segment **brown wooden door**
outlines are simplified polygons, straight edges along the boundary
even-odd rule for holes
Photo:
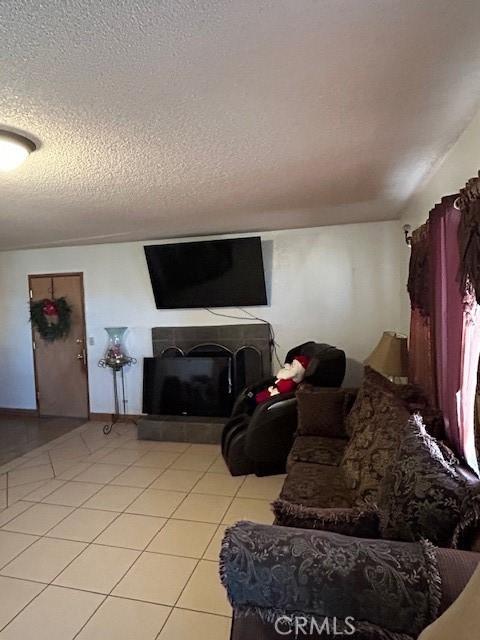
[[[53,342],[46,342],[34,329],[32,333],[35,365],[37,404],[39,415],[80,417],[89,418],[88,382],[83,284],[83,274],[50,274],[41,276],[33,275],[29,276],[30,297],[34,300],[65,297],[72,309],[71,320],[71,328],[68,336],[64,339],[59,339]]]

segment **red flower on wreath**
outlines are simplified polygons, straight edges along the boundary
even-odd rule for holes
[[[57,316],[58,314],[58,308],[56,304],[53,300],[49,299],[44,299],[43,301],[43,305],[42,310],[44,315],[47,316]]]

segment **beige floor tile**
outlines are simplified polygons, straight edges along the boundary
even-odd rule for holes
[[[39,535],[43,535],[67,516],[74,510],[69,507],[39,503],[35,503],[31,508],[4,525],[4,529]]]
[[[152,467],[160,469],[163,469],[167,467],[171,464],[181,455],[175,452],[163,451],[149,451],[144,454],[135,462],[135,466],[148,467]]]
[[[36,536],[20,533],[16,533],[3,530],[0,530],[0,567],[2,567],[8,563],[38,539]]]
[[[191,447],[190,443],[180,442],[158,441],[148,441],[152,451],[165,451],[177,453],[182,453]],[[140,442],[146,442],[145,440]]]
[[[212,464],[208,469],[209,474],[210,473],[219,473],[227,475],[230,475],[230,472],[228,468],[223,459],[224,458],[220,458],[216,460],[212,463]]]
[[[47,443],[43,445],[24,454],[23,458],[30,457],[35,457],[42,453],[44,453],[48,451],[51,447],[51,443]]]
[[[46,497],[65,484],[65,480],[52,479],[42,485],[42,487],[33,491],[29,493],[25,496],[26,500],[36,502],[40,502]]]
[[[126,509],[130,513],[135,513],[145,515],[149,515],[161,517],[170,517],[173,512],[185,497],[185,493],[170,491],[166,491],[154,489],[147,489]]]
[[[4,474],[10,471],[19,465],[18,458],[17,459],[11,460],[11,461],[0,466],[0,474]]]
[[[12,505],[16,502],[23,499],[28,500],[28,495],[43,488],[45,484],[50,482],[47,480],[42,480],[30,483],[13,487],[9,487],[7,492],[8,498],[8,504]]]
[[[133,466],[128,468],[108,484],[134,487],[145,488],[149,486],[161,473],[160,469],[148,467],[139,467]]]
[[[120,512],[127,508],[141,493],[143,489],[139,488],[111,485],[106,485],[99,492],[94,495],[83,505],[85,508],[100,509]]]
[[[105,456],[101,458],[102,463],[123,464],[129,465],[133,463],[145,454],[143,453],[145,452],[126,449],[118,449],[108,452],[107,452]]]
[[[231,607],[227,599],[226,592],[220,581],[218,563],[204,560],[201,560],[194,571],[177,603],[178,607],[215,614],[229,616],[231,615]]]
[[[189,449],[189,453],[197,455],[198,454],[210,455],[213,459],[221,455],[221,448],[219,444],[199,444],[195,443],[190,445]]]
[[[56,443],[54,442],[50,450],[50,456],[53,458],[63,458],[67,460],[71,460],[79,457],[88,455],[90,452],[83,439],[79,436],[75,436],[67,441]]]
[[[82,472],[73,478],[76,481],[98,483],[107,483],[114,479],[119,474],[126,469],[126,465],[116,465],[110,464],[96,463],[91,465],[88,469]]]
[[[139,556],[140,552],[134,550],[103,546],[93,544],[89,546],[55,579],[54,584],[74,588],[103,593],[108,593],[122,577]]]
[[[91,451],[94,451],[104,447],[111,448],[115,448],[119,446],[122,440],[119,434],[115,431],[108,435],[103,434],[103,427],[105,422],[99,423],[93,428],[89,429],[85,432],[82,435],[83,440]],[[116,425],[113,429],[117,429]]]
[[[215,456],[202,454],[190,454],[190,450],[188,450],[176,459],[171,466],[172,469],[179,469],[205,472],[211,466],[215,459]]]
[[[17,516],[33,506],[32,503],[19,501],[0,512],[0,528],[6,524]]]
[[[7,500],[7,490],[5,489],[0,489],[0,510],[2,510],[6,508],[8,503]]]
[[[8,486],[10,488],[42,480],[48,480],[53,478],[54,476],[52,465],[49,463],[38,466],[28,467],[22,467],[9,472],[8,479]]]
[[[200,522],[195,522],[179,520],[168,520],[165,525],[152,541],[148,547],[148,551],[158,552],[169,555],[176,555],[186,557],[201,558],[216,530],[216,525]]]
[[[66,461],[62,461],[57,462],[53,462],[54,469],[56,478],[62,480],[70,480],[81,473],[87,470],[92,464],[81,462],[76,462]]]
[[[270,502],[266,501],[246,498],[240,498],[236,497],[233,501],[222,521],[227,524],[232,524],[239,520],[250,520],[265,524],[272,524],[274,518],[271,507]]]
[[[173,515],[174,518],[179,519],[215,523],[220,523],[232,499],[228,497],[200,494],[189,494],[182,503],[176,510]]]
[[[233,497],[237,492],[241,486],[244,480],[244,476],[235,477],[212,473],[206,473],[199,481],[192,490],[193,493],[199,493]]]
[[[76,510],[47,534],[49,537],[53,537],[84,542],[90,542],[95,538],[117,517],[116,513],[108,511],[92,510],[80,508]]]
[[[80,506],[88,499],[102,488],[104,485],[90,483],[69,481],[64,484],[58,489],[43,499],[42,502],[50,504],[54,504],[70,506]]]
[[[103,600],[104,596],[97,594],[51,586],[49,586],[28,605],[0,634],[0,640],[71,640]]]
[[[36,583],[0,576],[0,629],[2,628],[37,595],[44,589],[44,585]]]
[[[275,500],[279,495],[285,479],[285,475],[262,477],[258,477],[251,475],[246,478],[237,495],[239,497],[251,498],[267,500]]]
[[[95,541],[95,543],[134,549],[144,550],[155,535],[164,525],[167,521],[163,518],[142,515],[126,514],[121,514]]]
[[[204,554],[203,558],[206,560],[214,561],[218,562],[220,554],[222,541],[226,531],[227,527],[221,524],[207,548]]]
[[[47,465],[51,465],[49,454],[46,452],[33,456],[22,456],[22,462],[18,466],[18,468],[25,468],[34,466]]]
[[[140,440],[130,440],[125,442],[120,445],[120,448],[124,450],[130,450],[146,452],[151,449],[152,441]]]
[[[85,549],[86,544],[72,541],[41,538],[27,549],[19,556],[7,565],[1,571],[2,575],[36,581],[49,583],[80,553]]]
[[[84,446],[73,447],[65,446],[54,447],[54,448],[50,450],[49,454],[52,461],[54,463],[61,461],[67,461],[73,463],[81,458],[90,454],[90,452],[88,448]]]
[[[195,566],[197,561],[193,559],[176,557],[154,553],[144,552],[126,575],[113,591],[115,595],[157,603],[171,606],[175,603],[188,580]]]
[[[115,450],[107,447],[102,447],[97,451],[92,452],[94,453],[89,454],[78,459],[78,462],[82,462],[92,464],[102,462],[104,457]],[[109,463],[107,460],[105,463]],[[122,463],[125,464],[127,463]]]
[[[231,619],[221,616],[175,608],[169,618],[157,640],[192,640],[192,630],[195,630],[194,636],[196,640],[229,640],[230,634]]]
[[[171,609],[165,606],[115,597],[108,597],[76,638],[76,640],[155,640],[167,617]]]
[[[203,475],[203,472],[169,469],[167,469],[157,478],[150,488],[178,491],[189,492]]]

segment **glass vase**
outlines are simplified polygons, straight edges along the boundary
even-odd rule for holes
[[[108,343],[104,358],[105,364],[110,367],[115,368],[120,368],[129,363],[130,359],[126,351],[124,344],[124,336],[127,330],[127,327],[109,327],[105,329],[108,335]]]

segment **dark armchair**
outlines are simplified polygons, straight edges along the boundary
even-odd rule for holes
[[[275,396],[257,405],[255,399],[256,393],[266,388],[274,383],[275,377],[270,377],[247,387],[240,393],[234,405],[230,419],[225,426],[222,436],[222,454],[232,475],[241,475],[253,473],[259,476],[284,472],[287,458],[291,448],[297,424],[297,402],[294,392]],[[327,344],[321,344],[311,341],[290,349],[285,361],[291,363],[295,356],[303,355],[311,358],[305,373],[304,383],[320,387],[338,387],[342,384],[345,373],[346,358],[343,351]]]

